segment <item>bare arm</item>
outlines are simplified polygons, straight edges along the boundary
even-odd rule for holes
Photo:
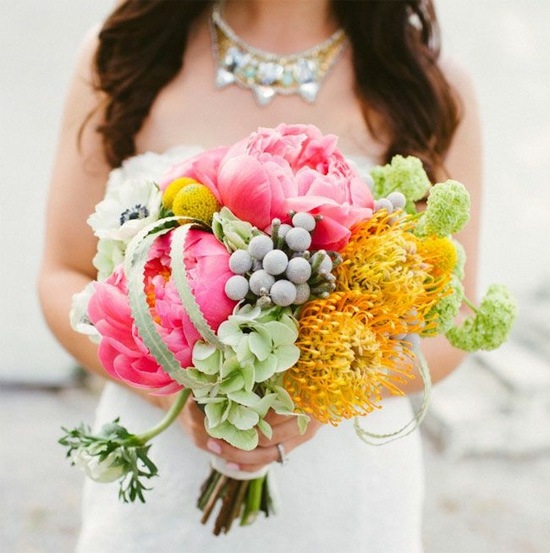
[[[97,357],[97,346],[71,329],[68,318],[72,295],[82,290],[86,284],[95,278],[95,270],[91,263],[96,250],[96,240],[86,221],[97,203],[102,199],[109,168],[103,156],[99,135],[94,130],[100,118],[99,109],[86,126],[79,146],[78,136],[81,125],[88,115],[99,106],[101,98],[92,88],[92,60],[96,45],[95,34],[90,33],[79,52],[75,70],[70,84],[61,122],[57,149],[52,171],[46,214],[45,245],[38,283],[40,300],[46,320],[55,336],[82,366],[106,377]]]
[[[483,170],[482,157],[482,139],[480,119],[475,91],[469,75],[459,67],[450,63],[445,63],[444,67],[447,77],[459,95],[462,105],[463,118],[458,128],[445,161],[446,169],[449,175],[439,175],[438,181],[442,182],[450,178],[457,180],[465,185],[471,195],[471,217],[465,229],[455,236],[465,248],[467,259],[464,283],[467,297],[475,302],[477,295],[478,247],[480,228],[480,216],[482,196],[482,176]],[[443,335],[423,340],[422,349],[429,365],[432,380],[435,384],[451,373],[466,356],[465,352],[452,347]],[[416,378],[404,389],[408,394],[422,389],[422,384],[420,378]]]

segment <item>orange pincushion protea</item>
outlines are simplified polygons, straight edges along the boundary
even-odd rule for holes
[[[299,316],[299,336],[296,344],[301,350],[300,360],[284,374],[284,385],[299,411],[305,412],[324,423],[338,424],[343,419],[366,414],[379,407],[381,388],[385,387],[395,394],[403,394],[396,385],[405,382],[406,377],[410,377],[410,369],[402,366],[403,354],[413,355],[409,350],[403,351],[397,348],[399,342],[387,333],[391,325],[373,316],[370,312],[370,303],[365,295],[355,292],[337,292],[324,299],[314,300],[306,304]]]

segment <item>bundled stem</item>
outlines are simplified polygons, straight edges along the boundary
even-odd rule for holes
[[[213,468],[210,474],[203,484],[197,506],[203,513],[201,523],[206,524],[210,518],[217,504],[221,503],[214,525],[213,534],[228,533],[234,521],[240,517],[240,525],[245,526],[253,523],[260,511],[268,516],[274,512],[267,482],[267,475],[251,480],[239,480],[225,476]]]

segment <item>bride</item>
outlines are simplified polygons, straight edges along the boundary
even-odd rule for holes
[[[84,368],[108,378],[97,357],[97,347],[69,327],[70,298],[96,276],[92,262],[97,244],[85,221],[104,195],[106,183],[130,177],[158,178],[173,164],[204,149],[233,143],[260,127],[274,127],[281,123],[308,123],[339,137],[338,147],[363,174],[397,153],[421,157],[433,182],[452,177],[467,185],[475,206],[479,206],[481,170],[480,134],[474,94],[468,76],[453,63],[439,60],[436,17],[431,1],[231,0],[219,4],[193,0],[120,1],[101,28],[84,39],[66,102],[48,200],[46,237],[39,287],[44,313],[57,338]],[[155,458],[161,474],[145,505],[119,503],[112,485],[86,482],[78,552],[231,551],[349,552],[413,553],[422,551],[423,473],[419,433],[376,449],[356,438],[351,423],[332,429],[312,420],[305,435],[300,435],[294,418],[275,417],[273,439],[262,439],[256,449],[247,453],[206,435],[200,410],[190,402],[181,414],[179,427],[175,425],[154,441]],[[211,454],[220,456],[239,470],[252,471],[280,459],[279,443],[290,456],[290,464],[275,468],[282,505],[281,514],[216,539],[201,525],[194,502]],[[107,380],[95,418],[98,426],[119,416],[126,427],[136,431],[149,427],[170,404],[170,399],[151,396]],[[407,397],[384,399],[384,408],[366,419],[370,429],[387,433],[412,417]],[[435,382],[443,378],[459,364],[462,354],[437,337],[423,345]],[[475,296],[476,255],[479,226],[477,212],[460,238],[469,258],[466,288]],[[417,379],[405,391],[417,392]]]

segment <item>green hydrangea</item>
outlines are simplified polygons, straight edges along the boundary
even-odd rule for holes
[[[297,322],[291,313],[290,308],[272,307],[265,309],[247,304],[238,308],[218,329],[218,336],[225,349],[220,349],[210,344],[200,341],[195,344],[193,350],[193,368],[187,368],[182,377],[185,385],[192,389],[197,402],[205,406],[206,424],[208,432],[211,436],[225,440],[239,449],[250,450],[258,445],[257,428],[270,438],[271,428],[264,418],[270,408],[281,414],[293,415],[294,405],[290,397],[280,384],[280,375],[299,360],[300,350],[295,344],[298,336]]]
[[[392,159],[390,164],[375,167],[371,172],[374,184],[373,187],[373,194],[376,199],[385,198],[392,192],[397,191],[403,193],[407,200],[404,210],[408,213],[416,213],[415,202],[424,198],[430,188],[431,184],[420,160],[413,156],[404,157],[400,155],[396,155]]]
[[[465,267],[467,256],[464,247],[458,240],[450,239],[454,246],[457,256],[457,261],[455,266],[453,270],[453,274],[461,281],[464,279],[465,271]]]
[[[488,289],[478,308],[471,306],[475,310],[475,315],[465,320],[461,326],[452,328],[446,333],[449,342],[455,347],[470,352],[480,350],[490,350],[498,348],[507,338],[517,315],[517,304],[509,291],[504,285],[492,284]]]
[[[238,249],[246,249],[248,244],[253,236],[260,233],[251,224],[238,218],[227,208],[223,207],[220,211],[214,214],[212,222],[212,230],[217,239],[225,245],[228,251],[232,252]]]
[[[446,182],[437,184],[433,186],[427,200],[427,206],[425,211],[415,230],[417,235],[424,236],[434,234],[438,236],[443,237],[459,232],[465,226],[469,219],[470,201],[470,196],[463,184],[453,180],[447,180]]]
[[[430,337],[445,333],[451,329],[455,319],[458,314],[464,298],[464,290],[461,281],[454,275],[449,283],[447,290],[452,289],[452,292],[443,296],[432,308],[426,316],[426,321],[435,321],[435,326],[422,333],[422,337]]]

